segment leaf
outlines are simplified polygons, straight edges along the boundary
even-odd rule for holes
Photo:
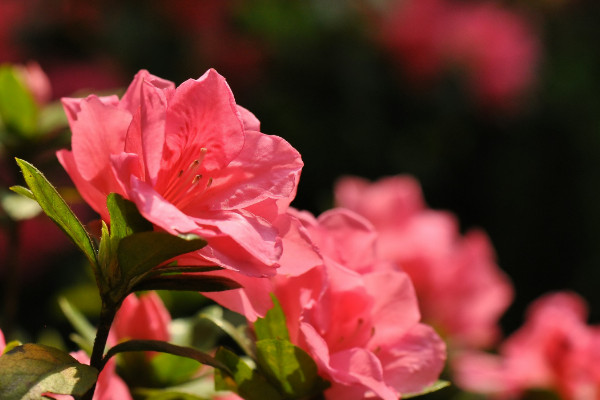
[[[252,347],[252,341],[237,328],[231,323],[223,318],[223,309],[218,306],[212,306],[204,310],[199,314],[199,318],[203,320],[207,320],[219,328],[232,338],[248,356],[254,357],[255,353]],[[247,326],[240,327],[246,331]]]
[[[105,363],[113,356],[119,353],[124,352],[151,351],[166,353],[193,359],[203,364],[218,368],[230,373],[228,367],[224,364],[206,353],[200,351],[192,348],[179,346],[164,341],[152,340],[130,340],[118,344],[110,349],[106,354],[102,362]]]
[[[442,389],[450,386],[451,384],[450,382],[443,380],[438,380],[431,385],[425,388],[420,391],[419,392],[402,394],[402,399],[413,398],[415,397],[424,395],[435,392]]]
[[[197,361],[193,359],[185,358],[167,353],[159,353],[150,360],[151,367],[153,371],[153,377],[156,383],[160,385],[161,387],[182,384],[190,380],[193,375],[198,371],[199,365]]]
[[[153,230],[153,225],[140,214],[135,203],[125,199],[120,195],[116,193],[110,193],[107,197],[107,206],[110,216],[110,236],[114,239],[121,239],[134,233]]]
[[[8,192],[0,194],[0,204],[2,205],[2,209],[9,215],[11,219],[15,221],[31,219],[41,213],[41,208],[35,199],[21,196],[23,195]]]
[[[289,340],[289,334],[286,323],[286,318],[282,308],[276,297],[272,293],[271,295],[274,305],[266,314],[264,318],[258,318],[254,325],[256,336],[258,340],[267,339],[280,339]]]
[[[264,377],[247,365],[245,361],[232,352],[220,347],[215,356],[219,360],[229,367],[232,373],[230,377],[215,369],[215,390],[229,390],[234,391],[247,400],[279,400],[284,398]]]
[[[259,368],[272,383],[276,383],[282,393],[291,398],[303,398],[322,391],[327,387],[327,382],[322,379],[318,374],[317,366],[313,359],[304,351],[287,340],[269,339],[256,341],[257,353],[257,361]]]
[[[67,204],[52,185],[37,168],[25,161],[17,158],[16,160],[22,171],[26,182],[37,201],[43,210],[71,239],[85,254],[95,271],[97,271],[98,267],[95,248],[88,233]]]
[[[37,125],[38,107],[33,96],[19,75],[18,71],[13,67],[9,65],[0,66],[0,99],[0,118],[5,126],[19,134],[25,138],[33,138],[37,132]]]
[[[142,280],[133,287],[132,291],[153,290],[172,290],[185,291],[208,292],[216,292],[240,288],[240,284],[228,278],[218,276],[179,274],[177,275],[165,275],[154,277],[146,278]]]
[[[4,400],[27,400],[40,399],[42,394],[47,392],[59,394],[65,394],[80,396],[87,392],[96,382],[98,373],[95,368],[80,363],[63,351],[51,347],[34,344],[26,344],[14,348],[0,357],[0,398]]]
[[[96,335],[96,329],[77,308],[76,308],[64,297],[59,297],[58,303],[65,316],[79,335],[91,349]]]
[[[5,347],[2,353],[3,354],[8,352],[14,348],[22,345],[21,341],[15,340],[7,343],[6,343]]]
[[[198,236],[194,236],[190,238],[184,238],[164,232],[155,232],[154,231],[137,233],[127,236],[120,240],[117,251],[119,263],[124,278],[132,278],[143,274],[149,271],[153,268],[174,257],[200,249],[206,245],[206,241]]]
[[[8,188],[14,192],[31,199],[37,201],[31,190],[19,185],[15,185]]]
[[[172,274],[191,273],[200,273],[216,271],[223,270],[223,267],[215,266],[191,266],[169,265],[159,269],[154,270],[146,276],[151,277],[162,275]]]

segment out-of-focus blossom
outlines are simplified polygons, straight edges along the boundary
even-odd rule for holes
[[[431,324],[441,331],[453,347],[483,347],[491,345],[499,336],[497,321],[512,300],[512,289],[508,279],[495,264],[493,250],[486,235],[477,229],[461,237],[455,217],[446,212],[428,209],[423,199],[420,187],[417,181],[407,176],[397,176],[382,179],[373,183],[360,178],[348,177],[341,179],[337,184],[335,191],[336,200],[339,205],[352,209],[365,217],[373,223],[379,236],[377,243],[378,256],[386,260],[395,262],[410,275],[415,287],[424,321]]]
[[[143,294],[138,297],[133,293],[126,297],[116,315],[111,329],[112,339],[118,341],[126,339],[149,340],[153,340],[168,341],[170,337],[168,330],[169,323],[171,322],[171,316],[160,298],[156,293],[151,291]]]
[[[456,383],[466,390],[482,393],[498,398],[516,398],[529,389],[544,389],[556,392],[564,400],[591,400],[598,399],[600,395],[600,368],[597,363],[600,352],[600,329],[586,325],[587,312],[584,300],[574,293],[562,292],[547,295],[539,299],[530,306],[525,324],[500,346],[498,355],[474,352],[466,352],[455,359],[454,366]]]
[[[2,354],[6,346],[5,338],[3,333],[1,329],[0,330],[0,355]]]
[[[237,106],[226,80],[212,69],[197,80],[188,80],[176,88],[174,84],[143,71],[138,73],[121,100],[114,96],[100,98],[93,95],[83,99],[63,99],[73,134],[71,151],[58,151],[58,157],[86,201],[107,221],[106,195],[115,192],[135,202],[142,215],[160,229],[173,234],[194,233],[207,239],[208,245],[196,253],[195,263],[201,265],[218,265],[253,276],[267,276],[275,274],[281,252],[281,240],[273,223],[279,214],[284,211],[294,197],[302,165],[299,153],[280,137],[259,133],[259,121],[249,111]]]
[[[527,20],[518,14],[503,8],[491,2],[479,3],[444,0],[410,0],[399,2],[382,22],[382,39],[389,51],[397,57],[411,77],[421,80],[430,80],[449,68],[464,70],[471,90],[479,100],[486,104],[496,106],[510,106],[533,83],[540,50],[539,41]]]
[[[29,89],[38,105],[42,105],[48,102],[52,96],[52,89],[48,77],[37,62],[29,62],[22,66],[17,66],[17,70],[19,71],[24,82]]]
[[[308,213],[297,214],[314,242],[315,248],[322,257],[322,263],[299,276],[287,277],[278,275],[273,278],[275,295],[279,300],[285,313],[291,341],[306,350],[316,361],[321,375],[333,383],[325,393],[327,399],[363,399],[375,397],[390,400],[397,400],[402,393],[416,392],[431,384],[437,379],[445,361],[445,345],[432,328],[419,322],[420,316],[414,291],[409,276],[388,263],[377,261],[373,245],[374,231],[369,223],[357,215],[346,210],[330,210],[316,219]]]
[[[115,362],[114,358],[109,360],[99,375],[93,397],[93,400],[132,400],[132,397],[126,384],[115,372]],[[89,364],[90,360],[87,354],[83,351],[78,351],[71,354],[76,360],[83,364]],[[56,400],[72,400],[74,396],[47,393],[43,396],[53,398]]]

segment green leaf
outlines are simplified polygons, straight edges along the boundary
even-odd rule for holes
[[[12,191],[21,195],[37,201],[31,190],[19,185],[15,185],[8,188]]]
[[[85,254],[95,271],[97,271],[98,267],[96,259],[96,251],[89,235],[81,223],[60,195],[52,185],[37,168],[25,161],[17,158],[16,160],[22,171],[26,182],[37,201],[43,210],[71,239]]]
[[[258,340],[269,339],[280,339],[289,340],[289,334],[286,323],[286,318],[282,308],[276,297],[272,293],[271,295],[274,305],[266,314],[264,318],[259,318],[254,324],[255,333]]]
[[[40,399],[42,394],[47,392],[59,394],[67,394],[77,396],[81,396],[85,393],[95,384],[98,374],[96,369],[78,362],[72,357],[66,353],[51,347],[33,344],[26,344],[15,348],[0,357],[0,398],[4,400],[27,400]]]
[[[19,134],[25,138],[33,138],[37,132],[37,125],[38,107],[31,93],[19,75],[18,71],[13,67],[9,65],[4,65],[0,67],[0,109],[0,118],[5,126]]]
[[[107,206],[110,216],[110,236],[114,239],[121,239],[134,233],[153,230],[153,225],[140,214],[135,203],[125,199],[120,195],[116,193],[110,193],[107,197]]]
[[[418,392],[414,393],[410,393],[402,394],[402,399],[412,398],[432,393],[450,386],[451,384],[450,382],[442,380],[438,380],[431,385]]]
[[[313,359],[304,351],[287,340],[269,339],[256,341],[257,353],[257,362],[259,366],[259,370],[265,374],[269,381],[277,385],[281,392],[285,394],[288,398],[303,398],[320,392],[327,387],[327,382],[322,379],[318,374],[317,366]]]
[[[8,343],[6,343],[6,345],[2,353],[3,354],[8,352],[14,348],[22,345],[21,341],[15,340]]]
[[[57,101],[44,105],[40,112],[38,118],[38,127],[41,134],[48,133],[56,131],[59,129],[65,128],[68,126],[68,122],[67,117],[61,102]]]
[[[12,220],[16,221],[29,219],[34,217],[41,213],[42,210],[36,200],[28,197],[30,196],[24,197],[22,195],[8,192],[2,192],[0,195],[0,203],[4,211],[9,215]],[[21,189],[28,190],[23,188]]]
[[[201,363],[207,365],[226,371],[228,374],[230,372],[227,366],[218,360],[208,354],[192,348],[179,346],[167,342],[154,340],[130,340],[118,344],[110,349],[106,354],[103,360],[104,364],[113,356],[119,353],[125,352],[153,351],[171,354],[196,360]]]
[[[215,370],[215,390],[230,390],[237,393],[246,400],[279,400],[284,398],[264,377],[254,370],[242,359],[232,352],[220,347],[215,356],[219,360],[229,367],[232,373],[229,377],[218,370]]]
[[[223,331],[234,340],[247,355],[252,357],[256,354],[253,349],[253,343],[244,332],[248,329],[246,325],[238,327],[235,326],[224,318],[222,308],[218,306],[211,306],[203,310],[199,315],[200,319],[209,321]]]
[[[90,348],[91,350],[96,334],[96,329],[77,308],[76,308],[64,297],[59,297],[58,303],[65,316],[71,324],[75,330]]]
[[[182,384],[190,380],[193,375],[198,371],[199,365],[196,360],[182,357],[166,353],[159,353],[150,360],[151,367],[153,371],[154,379],[161,387],[177,385]]]
[[[198,250],[206,245],[206,241],[198,236],[184,238],[164,232],[155,232],[154,231],[137,233],[127,236],[120,240],[117,251],[118,259],[124,278],[132,278],[144,274],[159,265],[174,257],[194,251]]]
[[[132,291],[159,290],[174,290],[183,291],[206,292],[216,292],[234,289],[241,288],[240,284],[228,278],[217,276],[180,274],[176,275],[168,275],[146,278],[142,280],[133,287]]]

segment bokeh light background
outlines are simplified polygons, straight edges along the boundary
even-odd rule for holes
[[[396,174],[412,174],[421,182],[428,205],[456,213],[463,230],[479,226],[488,233],[495,247],[499,265],[513,280],[517,298],[501,321],[506,334],[520,326],[526,305],[545,292],[562,289],[576,290],[590,303],[592,323],[600,321],[600,61],[600,3],[594,0],[477,0],[93,0],[0,0],[0,63],[37,61],[50,77],[54,99],[77,93],[114,92],[124,87],[141,67],[179,84],[185,79],[198,77],[212,66],[228,79],[238,103],[253,111],[262,122],[262,132],[283,136],[302,153],[305,166],[294,206],[319,213],[333,206],[333,185],[339,176],[350,174],[373,179]],[[19,325],[35,333],[53,321],[50,303],[58,291],[74,283],[81,262],[76,255],[56,251],[24,263],[54,262],[41,272],[29,265],[21,277]],[[29,158],[61,185],[70,184],[49,149]],[[39,246],[60,249],[50,241],[61,233],[31,230],[29,256],[40,252]],[[12,168],[12,160],[3,159],[2,168]],[[3,174],[3,188],[13,183]]]

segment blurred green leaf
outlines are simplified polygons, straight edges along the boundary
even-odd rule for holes
[[[6,344],[6,345],[2,353],[3,354],[8,352],[14,348],[18,346],[20,346],[23,344],[19,341],[15,340]]]
[[[200,366],[196,360],[182,357],[166,353],[160,353],[151,358],[150,362],[154,377],[158,384],[162,387],[172,386],[184,383],[190,380],[193,375],[197,372]]]
[[[215,358],[227,365],[232,372],[231,376],[225,374],[218,370],[215,370],[215,390],[229,390],[237,393],[246,400],[262,400],[266,399],[273,400],[278,400],[284,398],[264,377],[247,365],[245,361],[234,353],[224,348],[219,348],[215,356]]]
[[[442,380],[438,380],[438,381],[418,392],[412,393],[403,393],[402,395],[402,399],[412,398],[432,393],[450,386],[451,384],[450,382]]]
[[[188,237],[184,238],[164,232],[155,232],[154,231],[137,233],[127,236],[120,240],[117,251],[117,254],[123,278],[128,280],[143,274],[174,257],[194,251],[198,250],[206,245],[206,241],[198,236]]]
[[[91,350],[96,334],[96,329],[77,308],[76,308],[64,297],[59,297],[58,303],[65,316],[76,331],[89,347]]]
[[[153,290],[170,290],[183,291],[206,292],[216,292],[240,288],[240,284],[228,278],[217,276],[180,274],[176,275],[167,274],[143,279],[133,287],[132,291]]]
[[[272,383],[276,383],[281,392],[285,394],[287,398],[297,399],[307,397],[320,392],[326,388],[328,383],[321,378],[318,374],[317,366],[313,359],[304,351],[287,340],[269,339],[256,341],[257,355],[257,361],[259,368]]]
[[[0,66],[0,96],[0,118],[5,126],[10,130],[14,130],[18,134],[25,138],[33,138],[37,132],[38,107],[33,96],[19,75],[18,71],[13,67],[9,65]]]
[[[44,211],[71,239],[83,252],[91,264],[95,271],[97,271],[96,251],[94,246],[88,233],[70,208],[52,185],[38,169],[26,161],[17,158],[16,160],[22,171],[26,182],[38,203]]]
[[[235,326],[224,318],[223,309],[219,306],[212,306],[205,309],[199,314],[199,318],[210,322],[219,328],[232,338],[248,356],[254,357],[255,353],[252,346],[252,342],[245,332],[249,328],[245,325],[238,327]]]
[[[38,121],[38,126],[40,133],[47,133],[55,131],[59,129],[66,128],[68,125],[68,121],[65,112],[61,103],[59,102],[54,102],[45,105],[39,112]]]
[[[48,392],[60,394],[71,394],[75,396],[81,396],[91,388],[97,380],[98,372],[95,368],[80,363],[63,351],[47,346],[32,344],[26,344],[14,348],[0,357],[0,399],[7,400],[40,399],[43,392]]]
[[[254,325],[256,336],[258,340],[267,339],[280,339],[289,340],[289,334],[286,323],[286,318],[280,304],[274,295],[271,295],[274,305],[266,314],[264,318],[258,318]]]

